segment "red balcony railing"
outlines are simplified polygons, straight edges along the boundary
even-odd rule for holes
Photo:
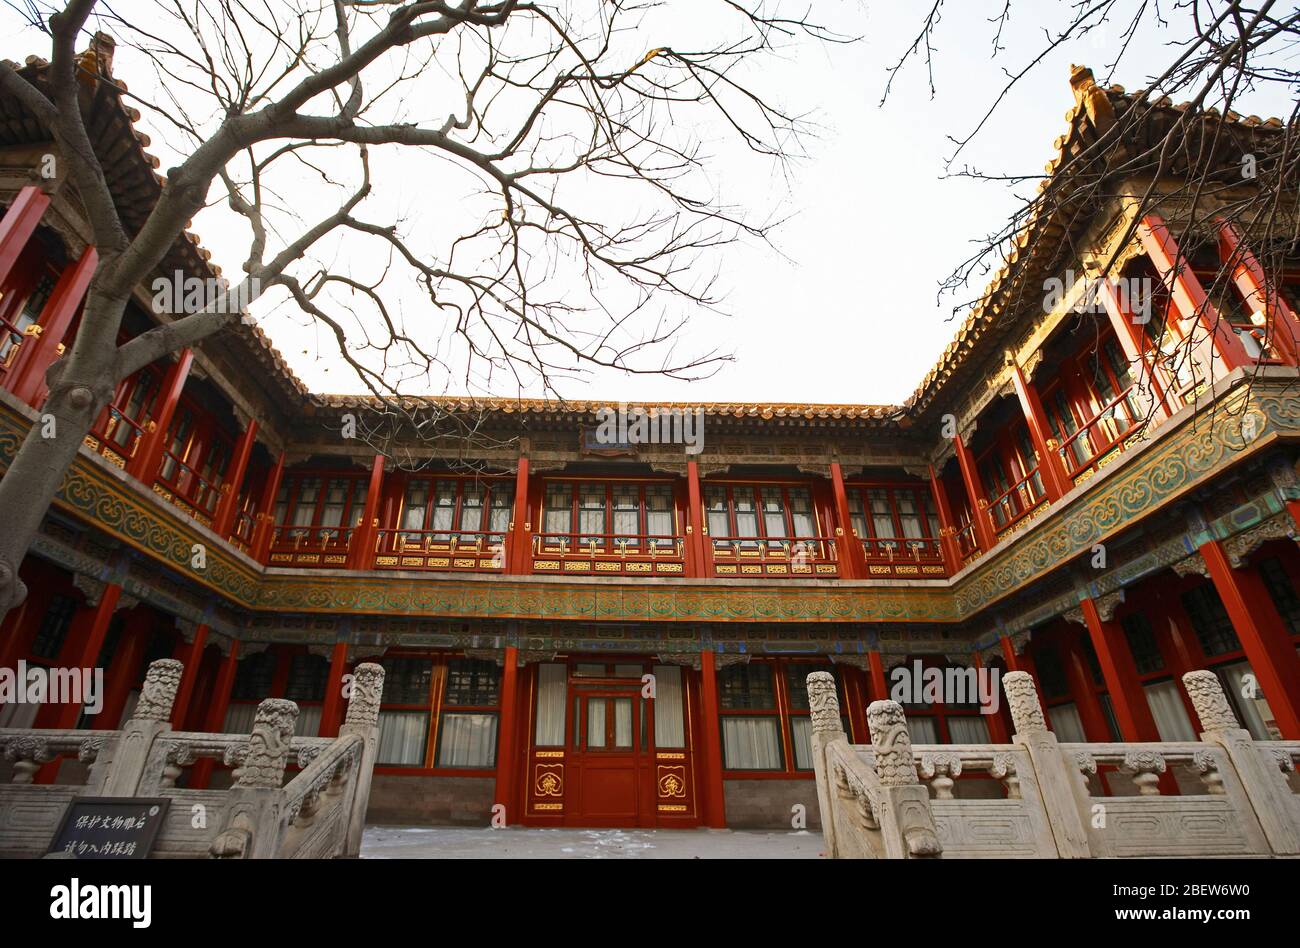
[[[975,532],[975,526],[973,520],[957,529],[955,536],[960,556],[963,564],[978,553],[978,543]]]
[[[374,564],[377,569],[406,569],[448,571],[504,571],[506,563],[506,534],[502,532],[435,530],[385,530],[378,531]]]
[[[154,490],[204,524],[210,526],[221,495],[219,485],[205,478],[169,451],[165,451],[160,471],[172,470],[169,477],[159,473],[154,485]]]
[[[942,576],[946,574],[941,543],[937,538],[920,537],[861,538],[869,577],[886,576]]]
[[[275,566],[310,566],[332,568],[344,568],[348,565],[351,542],[357,528],[340,526],[304,526],[278,525],[274,530],[268,564]]]
[[[1039,475],[1039,466],[1036,465],[1006,490],[991,500],[989,506],[995,529],[1000,536],[1025,518],[1046,502],[1046,495],[1041,486]]]
[[[1105,405],[1095,416],[1084,424],[1060,446],[1059,451],[1071,480],[1078,480],[1084,473],[1098,470],[1098,461],[1114,449],[1123,450],[1124,442],[1140,425],[1140,420],[1129,399],[1137,386],[1133,383]]]
[[[825,578],[832,578],[841,575],[834,538],[822,536],[780,538],[714,536],[709,538],[714,575],[751,577],[804,575]]]
[[[538,533],[533,538],[532,567],[535,572],[551,572],[606,575],[684,574],[685,538],[671,535],[632,535],[569,533]]]
[[[85,439],[85,443],[112,463],[121,468],[125,468],[128,460],[133,457],[146,432],[146,427],[123,413],[113,406],[109,406],[103,412]]]

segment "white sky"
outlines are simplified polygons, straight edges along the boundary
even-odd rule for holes
[[[711,378],[691,382],[599,372],[561,386],[565,397],[626,401],[659,400],[897,403],[908,397],[956,331],[952,296],[936,300],[937,283],[972,250],[972,242],[997,229],[1017,205],[1013,193],[998,184],[943,177],[951,136],[965,136],[1000,88],[1004,68],[1015,68],[1041,49],[1043,27],[1060,24],[1065,3],[1016,3],[999,58],[991,59],[992,15],[1002,3],[951,2],[934,53],[937,94],[931,99],[923,62],[911,64],[881,108],[886,66],[899,58],[917,31],[925,4],[818,0],[816,14],[864,38],[851,46],[826,46],[803,40],[762,73],[762,85],[794,112],[812,111],[822,129],[788,179],[775,178],[770,167],[721,142],[719,129],[701,131],[707,141],[718,137],[712,174],[728,198],[763,215],[792,216],[775,234],[776,249],[758,244],[731,245],[717,261],[726,295],[723,314],[696,315],[678,342],[681,350],[733,352],[735,359]],[[1171,58],[1167,35],[1154,28],[1130,58],[1108,79],[1109,38],[1098,32],[1048,57],[1008,99],[961,160],[990,173],[1037,173],[1051,156],[1072,100],[1067,71],[1071,62],[1092,65],[1099,79],[1138,88]],[[363,391],[332,342],[295,313],[257,309],[262,325],[302,380],[315,392]],[[448,192],[422,187],[432,172],[413,157],[398,156],[375,180],[413,227],[434,226]],[[237,273],[247,247],[246,228],[220,209],[202,213],[193,227],[226,270]],[[49,48],[7,9],[0,9],[0,55],[15,61]],[[1237,111],[1282,116],[1292,108],[1283,89],[1245,95]],[[114,71],[136,91],[151,80],[131,51],[119,49]],[[167,132],[147,115],[141,125],[154,136],[150,151],[172,165]],[[636,41],[648,48],[673,42],[662,28]],[[453,378],[435,391],[462,392],[465,384]],[[432,102],[428,114],[441,116],[457,106]],[[518,394],[498,380],[489,386],[492,394]],[[414,292],[403,301],[418,309],[422,297]]]

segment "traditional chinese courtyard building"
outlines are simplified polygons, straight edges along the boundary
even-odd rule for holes
[[[1195,668],[1215,671],[1255,738],[1300,739],[1299,442],[1300,269],[1265,272],[1258,237],[1215,218],[1222,195],[1189,197],[1172,181],[1155,182],[1160,203],[1137,213],[1147,180],[1120,181],[1068,221],[1032,219],[1008,264],[904,406],[769,404],[649,405],[650,412],[700,411],[703,450],[596,437],[609,402],[413,399],[403,409],[438,421],[438,438],[419,438],[373,399],[309,393],[260,331],[245,324],[125,381],[86,442],[21,569],[30,594],[0,625],[0,665],[104,666],[108,701],[94,717],[69,706],[4,706],[0,726],[114,727],[128,714],[149,660],[172,656],[186,665],[173,724],[197,730],[247,732],[256,702],[271,695],[298,702],[300,734],[337,734],[348,674],[362,660],[386,667],[381,747],[369,812],[375,821],[486,823],[496,803],[512,825],[661,827],[787,825],[797,803],[816,815],[806,674],[832,671],[852,740],[866,742],[866,704],[887,694],[890,669],[915,662],[1033,671],[1053,730],[1065,741],[1194,740],[1196,725],[1178,677]],[[95,255],[75,192],[38,175],[50,138],[17,101],[0,102],[0,471],[39,416],[46,369],[71,341]],[[140,221],[162,185],[104,58],[83,97],[96,147],[128,220]],[[1007,713],[938,702],[906,705],[914,743],[1006,742]],[[1052,172],[1139,100],[1076,69],[1075,102]],[[204,279],[218,276],[196,238],[185,236],[162,269]],[[1231,167],[1248,142],[1285,131],[1279,122],[1225,117]],[[125,327],[130,335],[167,318],[142,285]],[[179,777],[180,785],[219,785],[230,773],[206,759]],[[1043,287],[1056,278],[1067,292],[1045,313]],[[1118,288],[1146,278],[1155,289],[1141,299]],[[46,64],[31,59],[21,74],[40,85]],[[1114,257],[1109,278],[1088,294],[1089,278]],[[1155,103],[1155,127],[1179,112]]]

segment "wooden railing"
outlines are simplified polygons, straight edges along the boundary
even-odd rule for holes
[[[719,576],[761,577],[766,576],[804,576],[832,578],[840,575],[835,538],[824,536],[777,538],[730,536],[711,536],[706,539],[712,555],[713,574]]]
[[[868,568],[868,576],[945,576],[944,557],[941,543],[937,538],[923,537],[889,537],[885,538],[860,538]]]
[[[506,564],[506,533],[489,531],[423,530],[395,530],[385,529],[378,531],[375,560],[375,568],[383,570],[401,569],[502,572]]]
[[[348,566],[348,557],[353,536],[358,528],[354,526],[306,526],[278,525],[274,529],[269,560],[270,565],[344,568]]]
[[[1013,529],[1019,523],[1040,507],[1046,503],[1046,495],[1041,486],[1035,486],[1035,482],[1039,477],[1040,465],[1035,465],[1026,474],[989,502],[988,509],[993,520],[994,529],[1000,536]]]
[[[532,543],[532,567],[535,572],[587,573],[597,575],[636,575],[657,574],[682,575],[685,570],[685,538],[671,535],[644,534],[640,535],[542,532],[534,535]]]
[[[129,459],[133,457],[148,429],[149,422],[141,423],[127,416],[115,407],[110,405],[104,410],[86,438],[86,444],[118,467],[125,468]],[[119,438],[124,430],[126,432],[125,443]]]
[[[1067,476],[1075,482],[1086,472],[1095,471],[1099,460],[1113,449],[1123,450],[1125,440],[1140,427],[1141,420],[1130,416],[1135,414],[1128,400],[1136,387],[1136,383],[1132,383],[1061,444],[1058,450],[1066,468]],[[1121,413],[1130,417],[1126,419],[1121,419]],[[1082,446],[1082,450],[1076,451],[1076,446]],[[1086,456],[1079,460],[1079,454]]]

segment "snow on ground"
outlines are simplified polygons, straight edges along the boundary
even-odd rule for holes
[[[536,858],[597,858],[668,859],[710,858],[752,859],[756,858],[809,859],[820,857],[824,843],[819,832],[797,831],[590,829],[485,828],[368,826],[363,835],[361,858],[531,859]]]

